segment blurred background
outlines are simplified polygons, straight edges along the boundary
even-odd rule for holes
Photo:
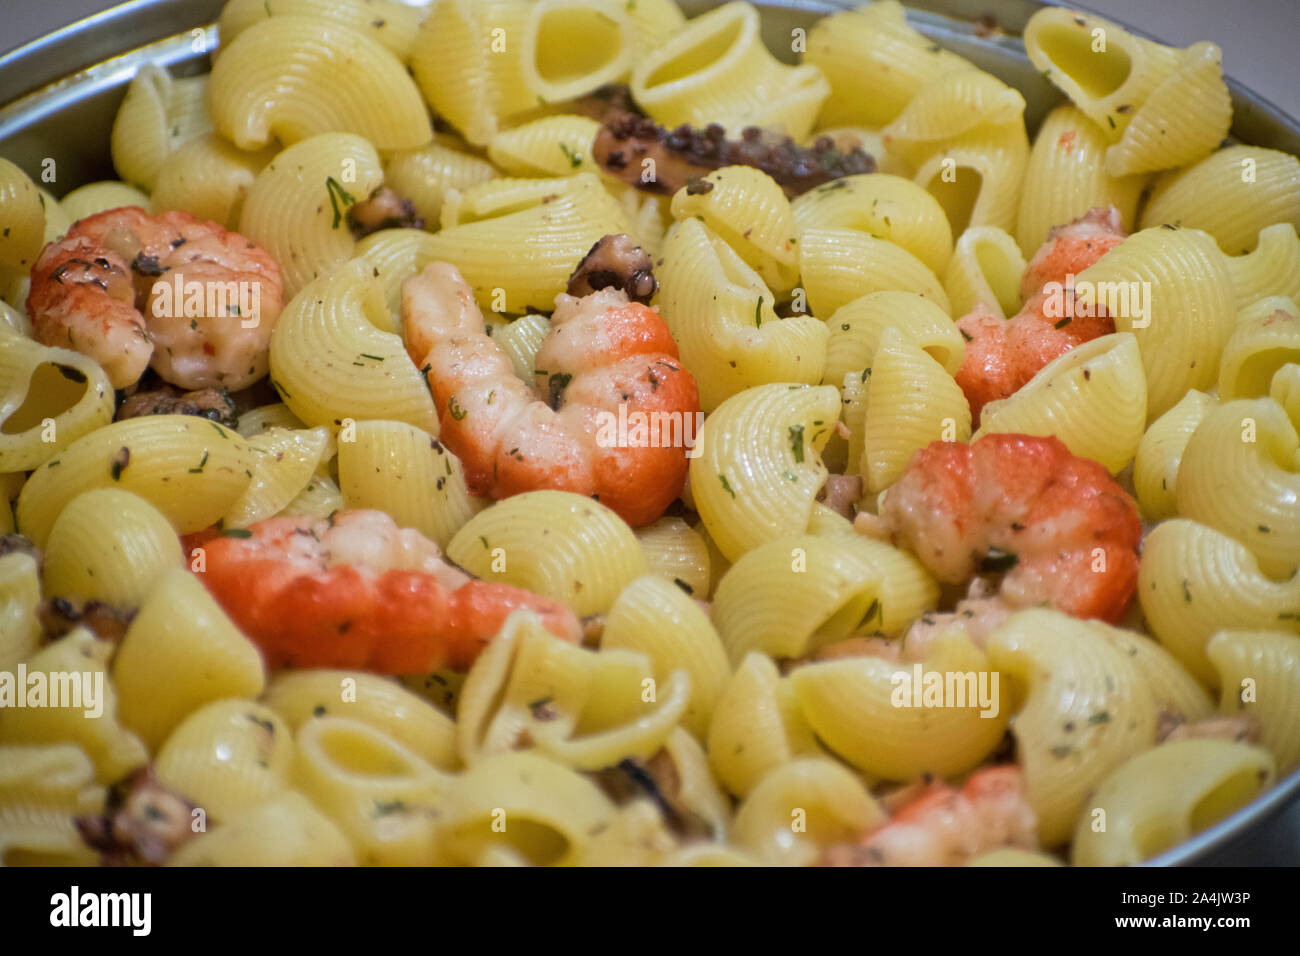
[[[1213,40],[1223,49],[1225,72],[1295,117],[1300,119],[1300,86],[1294,48],[1300,16],[1300,0],[1238,0],[1229,4],[1220,0],[1088,0],[1067,5],[1092,11],[1138,28],[1170,44],[1184,46],[1198,40]],[[109,0],[0,0],[3,11],[0,53],[13,49],[54,29],[116,5]],[[1300,802],[1251,835],[1215,853],[1208,861],[1214,864],[1300,866]],[[968,0],[972,20],[986,12],[986,0]]]

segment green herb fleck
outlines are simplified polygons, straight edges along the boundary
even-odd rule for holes
[[[804,427],[801,423],[800,425],[794,425],[789,427],[789,437],[791,444],[791,449],[797,463],[804,463]]]
[[[338,203],[342,201],[346,207],[354,204],[356,200],[351,194],[347,192],[341,184],[332,177],[327,177],[326,184],[333,212],[332,228],[337,230],[342,220],[343,214]]]
[[[568,160],[571,168],[578,168],[582,165],[583,159],[576,151],[571,148],[568,144],[562,142],[557,144]]]
[[[718,478],[724,490],[734,499],[737,498],[725,475],[719,473]]]

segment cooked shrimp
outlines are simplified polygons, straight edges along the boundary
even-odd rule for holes
[[[984,853],[1003,847],[1037,849],[1036,817],[1024,794],[1019,768],[1012,764],[983,769],[972,774],[960,790],[936,782],[907,804],[881,826],[865,834],[859,843],[835,845],[826,851],[824,863],[841,866],[951,866],[963,864]]]
[[[437,545],[415,530],[401,529],[383,511],[339,511],[329,518],[277,517],[253,524],[245,536],[218,536],[204,542],[206,568],[197,576],[236,623],[264,652],[270,666],[357,668],[392,674],[426,673],[443,667],[466,670],[515,609],[527,608],[537,613],[550,632],[574,643],[580,638],[579,623],[572,611],[560,603],[508,585],[477,580],[443,560]]]
[[[471,493],[500,499],[533,489],[561,489],[597,499],[636,527],[653,522],[682,491],[688,465],[684,447],[670,447],[674,420],[682,436],[700,407],[696,382],[677,360],[677,348],[665,323],[651,307],[629,301],[620,289],[602,289],[581,298],[558,295],[550,332],[536,355],[534,383],[520,381],[504,351],[484,332],[484,321],[468,286],[453,265],[435,262],[403,285],[403,329],[408,352],[425,373],[440,417],[441,439],[462,461]],[[639,439],[631,429],[640,418],[658,423],[658,438]],[[628,424],[626,441],[608,439],[621,416]]]
[[[882,497],[879,517],[895,542],[908,547],[940,582],[958,584],[978,575],[1005,572],[995,599],[1010,610],[1048,604],[1073,616],[1118,622],[1135,591],[1139,562],[1137,550],[1142,528],[1135,504],[1101,464],[1075,456],[1056,438],[991,433],[970,444],[935,442],[915,454],[900,479]],[[985,596],[979,589],[970,596],[978,601]]]
[[[1106,315],[1076,315],[1072,280],[1125,238],[1120,226],[1120,215],[1113,207],[1093,210],[1067,225],[1055,227],[1029,264],[1022,279],[1020,291],[1024,305],[1018,314],[1005,321],[980,306],[956,322],[967,341],[964,363],[955,377],[969,401],[975,424],[985,404],[1009,396],[1025,385],[1045,365],[1074,347],[1115,330],[1113,319]],[[1048,301],[1059,301],[1062,314],[1047,315]],[[1051,282],[1065,286],[1058,298],[1045,288]]]
[[[149,365],[165,380],[186,390],[214,387],[236,390],[248,386],[267,373],[269,340],[282,308],[280,267],[264,249],[242,236],[178,210],[151,216],[131,205],[105,211],[75,222],[63,239],[47,245],[34,266],[27,306],[35,338],[44,344],[73,348],[101,364],[116,389],[135,383]]]

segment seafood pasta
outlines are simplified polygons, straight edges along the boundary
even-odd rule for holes
[[[1026,53],[1062,96],[1037,129],[1027,127],[1022,93],[915,31],[893,0],[821,18],[787,57],[762,45],[758,10],[735,1],[688,20],[671,0],[439,0],[422,8],[383,0],[229,0],[207,74],[182,78],[149,64],[128,85],[108,145],[119,180],[68,187],[0,158],[0,860],[14,864],[1123,865],[1148,860],[1236,810],[1300,767],[1300,178],[1296,157],[1227,138],[1233,112],[1215,43],[1168,47],[1090,15],[1045,7],[1024,30]]]

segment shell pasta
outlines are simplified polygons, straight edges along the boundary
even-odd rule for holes
[[[955,31],[893,0],[849,4],[571,0],[227,0],[207,48],[150,62],[152,45],[65,81],[111,106],[93,155],[58,137],[57,178],[0,122],[0,163],[0,865],[261,866],[1122,866],[1189,858],[1300,783],[1300,165],[1267,136],[1269,110],[1241,116],[1232,43],[1167,44],[1086,12],[1029,4],[1013,30],[989,16]],[[71,101],[62,89],[0,110],[22,121]]]

